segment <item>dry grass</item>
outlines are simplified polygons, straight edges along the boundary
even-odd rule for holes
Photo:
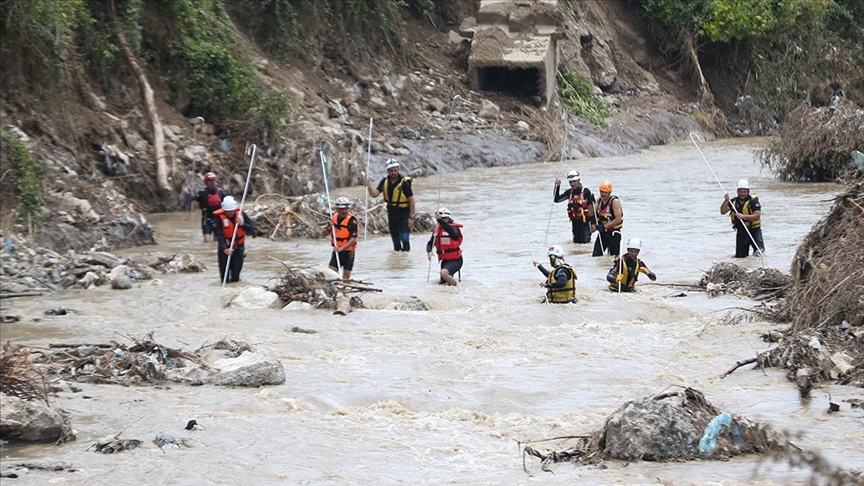
[[[28,400],[40,400],[47,404],[50,391],[45,375],[33,365],[30,359],[30,349],[19,346],[14,346],[7,342],[0,353],[0,393]]]

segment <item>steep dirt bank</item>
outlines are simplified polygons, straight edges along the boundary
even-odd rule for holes
[[[413,67],[401,68],[386,60],[375,65],[357,63],[315,46],[289,63],[268,58],[260,51],[253,52],[257,73],[267,86],[290,95],[294,114],[281,138],[239,139],[219,125],[199,124],[181,113],[167,85],[162,85],[157,61],[148,66],[163,127],[172,195],[155,188],[152,139],[133,77],[125,72],[108,73],[109,83],[87,85],[49,103],[64,116],[49,116],[45,99],[32,99],[5,77],[0,114],[3,126],[15,126],[15,134],[24,138],[42,167],[43,220],[33,227],[32,243],[54,250],[121,247],[152,242],[142,212],[184,209],[186,194],[201,187],[204,172],[217,171],[227,192],[239,195],[243,189],[247,167],[242,155],[245,143],[257,143],[258,158],[250,188],[250,197],[273,193],[289,196],[318,192],[324,187],[316,150],[323,145],[331,162],[329,178],[332,187],[361,184],[364,177],[369,118],[374,119],[369,178],[383,174],[383,161],[391,156],[400,160],[407,171],[420,177],[478,166],[503,166],[558,158],[564,141],[560,111],[557,106],[537,107],[533,100],[468,90],[465,69],[467,42],[447,26],[436,27],[425,19],[406,18],[406,42],[415,48]],[[701,127],[691,115],[696,106],[676,75],[661,67],[666,64],[651,44],[634,10],[619,2],[577,2],[579,16],[569,16],[560,48],[561,65],[595,81],[596,92],[616,108],[606,127],[598,127],[572,116],[568,121],[565,154],[571,158],[627,154],[654,145],[682,139]],[[16,234],[16,240],[28,229],[7,216],[2,225],[4,235]],[[17,195],[4,179],[4,194]],[[243,31],[243,17],[233,20]]]

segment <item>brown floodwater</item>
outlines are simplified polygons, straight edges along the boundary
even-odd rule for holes
[[[6,446],[2,452],[3,466],[20,462],[65,462],[77,472],[31,472],[13,484],[593,484],[806,484],[810,471],[751,457],[682,463],[606,462],[606,470],[560,463],[548,474],[530,457],[526,474],[517,441],[588,433],[602,427],[605,418],[622,404],[676,386],[695,386],[718,408],[800,435],[795,444],[818,451],[838,467],[864,469],[864,414],[842,400],[864,397],[863,389],[824,384],[805,402],[780,370],[740,369],[722,381],[719,373],[769,347],[759,335],[777,325],[756,320],[730,326],[724,319],[756,303],[729,295],[712,299],[701,293],[639,282],[639,293],[621,295],[608,291],[605,276],[612,258],[591,258],[589,245],[572,245],[564,203],[551,207],[552,181],[575,167],[595,194],[600,180],[610,179],[625,211],[624,236],[643,239],[643,258],[663,283],[693,284],[716,262],[733,261],[753,269],[762,263],[757,256],[734,261],[734,236],[728,217],[719,214],[722,191],[690,143],[655,148],[630,156],[468,171],[415,181],[417,211],[430,212],[444,205],[464,227],[464,268],[458,288],[440,287],[422,249],[429,234],[412,235],[412,253],[392,253],[389,237],[369,233],[359,247],[353,276],[384,291],[366,298],[369,307],[340,318],[326,311],[242,310],[223,305],[245,285],[275,285],[284,267],[268,256],[297,267],[325,266],[330,252],[325,240],[270,241],[265,238],[248,240],[243,282],[220,289],[214,247],[201,243],[196,223],[183,213],[150,215],[160,245],[123,253],[193,253],[209,265],[206,273],[163,276],[124,292],[100,288],[29,299],[3,300],[4,313],[22,316],[21,322],[2,325],[2,341],[40,346],[58,342],[102,343],[150,333],[163,345],[188,350],[226,338],[246,341],[284,363],[286,384],[254,389],[173,385],[133,387],[81,385],[81,393],[62,393],[57,403],[71,413],[78,441],[60,446]],[[703,143],[703,151],[726,189],[733,192],[738,178],[748,178],[762,201],[767,266],[788,272],[792,256],[812,225],[827,211],[840,185],[779,183],[756,163],[752,152],[763,140]],[[541,260],[547,244],[561,244],[578,273],[577,305],[541,305],[540,273],[531,265],[530,243]],[[146,447],[113,456],[85,450],[97,439],[122,431],[122,437],[146,440]],[[386,309],[389,298],[414,295],[430,304],[430,312]],[[160,432],[192,440],[192,448],[160,450],[150,442]],[[334,190],[332,196],[364,197],[361,187]],[[43,311],[60,306],[76,311],[66,316],[45,316]],[[538,449],[566,449],[571,443],[556,441],[537,444]],[[194,418],[206,429],[189,433],[182,427]],[[828,397],[841,405],[841,413],[827,415]],[[294,326],[317,331],[314,335],[290,332]]]

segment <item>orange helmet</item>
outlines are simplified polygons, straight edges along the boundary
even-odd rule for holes
[[[599,188],[600,192],[611,192],[613,187],[612,182],[607,180],[600,183]]]

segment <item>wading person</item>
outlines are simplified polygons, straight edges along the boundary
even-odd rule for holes
[[[572,228],[573,242],[583,244],[591,242],[591,221],[593,217],[593,207],[595,203],[595,197],[588,188],[582,186],[580,173],[576,170],[571,170],[566,177],[570,187],[562,193],[560,193],[560,179],[555,178],[555,184],[554,203],[568,201],[567,208],[568,216],[571,221]]]
[[[735,258],[741,258],[749,256],[751,247],[754,254],[760,252],[764,253],[765,249],[761,229],[761,204],[757,196],[750,194],[750,185],[748,180],[742,179],[737,182],[737,196],[731,200],[728,193],[724,195],[724,200],[720,207],[721,216],[730,213],[732,225],[736,232],[736,245]]]
[[[389,230],[395,251],[410,251],[410,232],[414,225],[415,203],[411,183],[411,177],[402,176],[399,171],[399,163],[394,159],[388,159],[386,163],[387,175],[378,183],[377,187],[372,187],[371,181],[367,179],[365,183],[369,195],[374,198],[382,193],[387,205]]]
[[[609,271],[606,278],[610,284],[609,289],[613,291],[631,292],[635,291],[635,284],[638,279],[638,273],[645,273],[651,281],[655,281],[657,277],[654,273],[650,271],[643,261],[638,258],[642,245],[640,240],[636,238],[630,238],[627,242],[626,247],[627,251],[623,256],[623,266],[620,258],[616,258],[611,269]]]
[[[324,234],[330,236],[333,249],[329,264],[330,269],[338,273],[341,267],[343,281],[349,281],[353,268],[358,238],[358,220],[350,211],[350,200],[345,197],[338,197],[335,204],[336,211]]]
[[[577,278],[576,270],[564,261],[564,253],[562,248],[556,244],[548,248],[547,252],[552,270],[547,270],[540,262],[535,260],[533,263],[543,275],[547,277],[546,282],[540,282],[540,286],[546,288],[546,302],[558,304],[569,303],[576,303],[575,290],[575,282]]]
[[[204,177],[205,183],[205,188],[198,192],[193,200],[193,204],[202,210],[202,229],[204,242],[209,242],[213,241],[213,212],[220,209],[222,201],[226,196],[223,190],[216,187],[217,175],[213,172],[207,172]]]
[[[426,245],[427,256],[431,262],[433,246],[435,248],[440,264],[440,283],[456,286],[457,282],[453,277],[461,268],[463,264],[462,251],[460,247],[463,240],[463,236],[461,231],[462,225],[453,221],[449,210],[443,207],[435,215],[437,225],[430,239]]]
[[[611,255],[618,255],[620,250],[621,238],[621,233],[620,231],[623,226],[623,211],[620,200],[617,196],[612,195],[613,184],[609,181],[602,181],[599,187],[600,198],[596,203],[596,223],[592,231],[598,231],[598,236],[593,251],[592,256],[596,257],[604,255],[604,250]]]
[[[255,235],[255,228],[254,223],[250,218],[246,218],[237,207],[237,203],[232,196],[227,196],[222,200],[221,208],[213,212],[213,232],[218,243],[217,251],[221,282],[224,278],[229,255],[231,255],[230,267],[227,282],[238,282],[245,257],[245,235]],[[234,239],[234,244],[231,248],[232,235]],[[235,236],[235,225],[237,227]]]

